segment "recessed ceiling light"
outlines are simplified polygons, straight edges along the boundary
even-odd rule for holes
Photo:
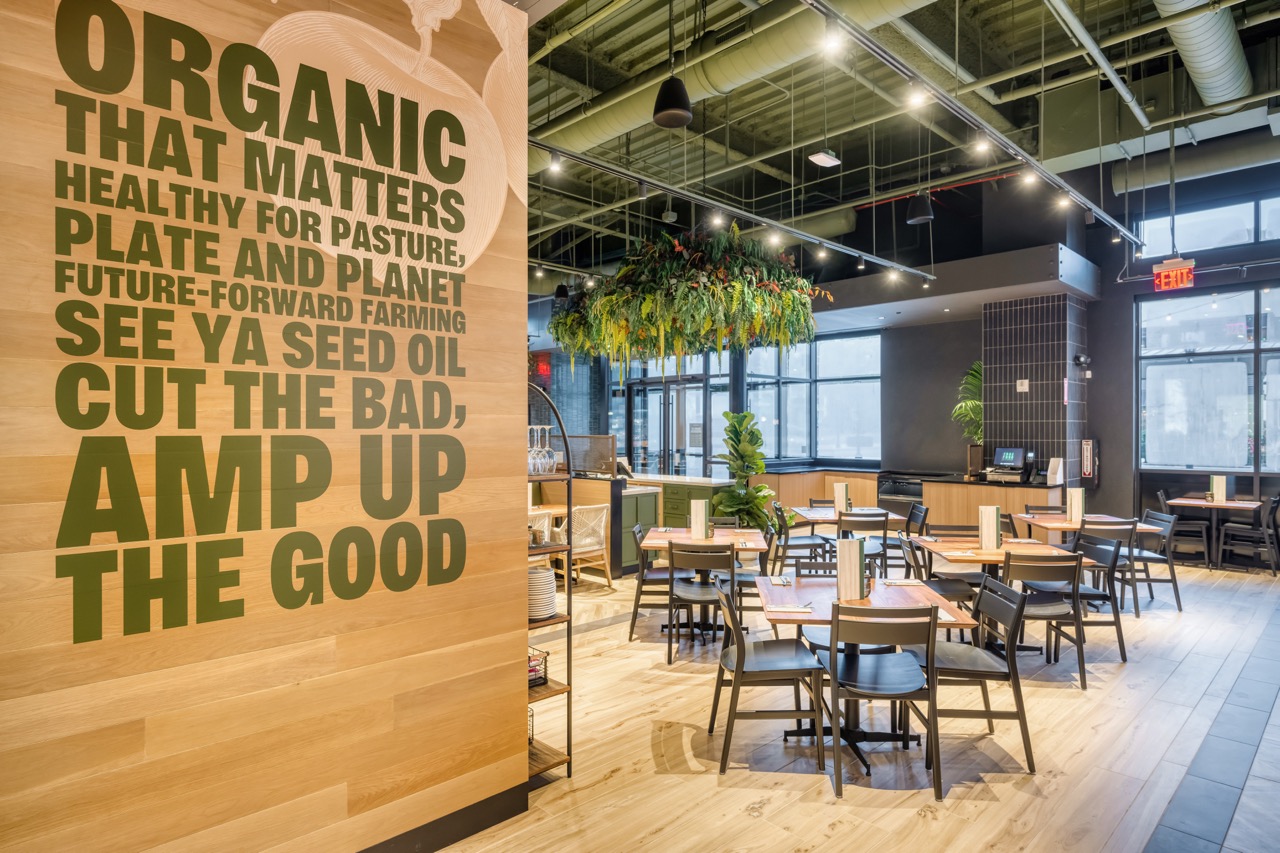
[[[944,313],[948,313],[952,310],[949,308],[945,308],[943,309]]]
[[[813,163],[821,167],[832,167],[840,165],[841,161],[834,151],[828,148],[824,148],[809,155],[808,159]]]

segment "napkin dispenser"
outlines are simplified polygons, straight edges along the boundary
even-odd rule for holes
[[[1066,508],[1067,520],[1069,524],[1077,526],[1082,524],[1085,512],[1084,501],[1084,488],[1068,488],[1066,491]]]
[[[979,524],[979,549],[984,550],[995,550],[1000,548],[1002,535],[1001,526],[1001,508],[997,506],[980,506],[978,514]]]
[[[865,570],[865,538],[860,536],[838,539],[836,545],[837,567],[837,598],[843,601],[865,599],[868,595],[869,582]]]
[[[705,500],[695,500],[690,503],[690,525],[692,538],[707,539],[712,538],[709,524],[709,502]]]
[[[846,482],[838,482],[834,484],[834,501],[837,512],[846,512],[850,510],[849,489],[849,484]]]

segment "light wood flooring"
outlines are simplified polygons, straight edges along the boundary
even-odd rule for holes
[[[1123,622],[1130,661],[1121,664],[1112,629],[1092,628],[1087,649],[1089,690],[1078,688],[1074,654],[1064,648],[1061,662],[1047,667],[1035,653],[1020,655],[1038,773],[1026,774],[1017,722],[998,722],[993,736],[982,721],[942,720],[944,801],[934,800],[921,749],[867,744],[873,773],[869,778],[851,757],[845,764],[845,796],[836,800],[830,776],[817,773],[813,740],[782,741],[783,722],[739,721],[727,774],[717,774],[725,711],[712,737],[707,735],[716,650],[684,641],[674,667],[665,661],[664,612],[642,614],[635,642],[626,641],[634,581],[620,580],[612,592],[586,575],[575,591],[573,778],[557,771],[530,793],[530,811],[449,848],[458,851],[603,851],[607,850],[798,851],[869,849],[923,851],[1143,850],[1246,662],[1280,603],[1280,582],[1263,573],[1212,572],[1180,568],[1184,613],[1175,611],[1169,586],[1157,586],[1155,602],[1144,600],[1141,620],[1128,613]],[[563,699],[536,704],[538,736],[562,746]],[[790,690],[745,690],[746,707],[789,706]],[[549,632],[531,640],[551,652],[553,678],[564,654],[563,638]],[[977,689],[950,688],[945,704],[979,706]],[[995,707],[1013,707],[1008,687],[992,690]],[[889,728],[882,705],[871,710],[871,727]],[[1279,713],[1270,719],[1269,736],[1280,732]],[[764,626],[760,613],[749,624]]]

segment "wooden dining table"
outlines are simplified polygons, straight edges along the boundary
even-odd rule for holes
[[[792,507],[788,510],[804,523],[815,524],[835,524],[838,519],[836,508],[832,506],[820,506],[816,507]],[[876,507],[853,507],[847,512],[866,513],[886,512],[889,523],[893,524],[905,522],[906,518],[899,514]]]
[[[1049,532],[1061,533],[1078,531],[1082,526],[1087,526],[1092,523],[1106,525],[1126,522],[1132,520],[1104,514],[1087,514],[1083,516],[1083,523],[1073,522],[1063,513],[1019,513],[1011,516],[1016,520],[1035,528],[1039,528]],[[1136,533],[1160,533],[1160,527],[1138,521],[1136,528]]]
[[[787,574],[780,576],[764,576],[756,578],[766,619],[774,625],[830,625],[832,604],[837,601],[837,586],[835,576],[800,576]],[[961,609],[919,581],[911,582],[901,580],[872,578],[867,599],[840,600],[841,604],[864,607],[919,607],[936,605],[939,610],[939,625],[946,628],[971,629],[977,625],[969,612]]]
[[[987,573],[994,577],[1004,562],[1007,553],[1031,555],[1046,555],[1067,553],[1067,549],[1059,545],[1047,544],[1035,539],[1007,537],[1003,541],[1001,547],[994,549],[982,549],[978,547],[980,543],[978,537],[931,537],[916,535],[911,540],[927,551],[954,564],[982,565]],[[1086,557],[1083,561],[1084,566],[1096,566],[1096,562]]]
[[[1216,542],[1218,534],[1218,522],[1220,510],[1253,512],[1263,506],[1260,501],[1216,498],[1212,501],[1206,501],[1203,497],[1199,498],[1185,496],[1167,500],[1168,506],[1207,509],[1210,513],[1210,521],[1208,531],[1208,543],[1209,553],[1205,558],[1205,565],[1211,568],[1216,566]]]
[[[753,553],[762,553],[768,550],[768,545],[762,533],[755,528],[712,528],[710,538],[694,537],[690,528],[652,527],[646,533],[640,547],[645,550],[666,550],[669,543],[688,544],[732,544],[738,552]]]
[[[541,504],[528,507],[528,511],[530,515],[537,513],[545,513],[549,514],[554,518],[563,518],[567,516],[568,512],[568,507],[564,504]]]
[[[837,579],[833,576],[800,576],[785,574],[781,576],[763,576],[755,579],[762,602],[765,617],[772,625],[831,625],[832,604],[837,602]],[[871,578],[867,598],[839,600],[839,604],[873,608],[888,608],[934,606],[938,608],[939,628],[969,630],[978,626],[972,614],[959,608],[920,582]],[[846,703],[845,719],[852,724],[841,726],[839,734],[870,774],[870,765],[857,744],[865,742],[901,742],[902,733],[866,730],[862,726],[857,702]],[[785,732],[784,736],[808,737],[817,735],[814,727],[797,720],[797,728]],[[824,726],[823,737],[835,734],[831,726]],[[918,744],[920,737],[913,734],[909,738]],[[843,653],[854,654],[854,650],[846,649]]]

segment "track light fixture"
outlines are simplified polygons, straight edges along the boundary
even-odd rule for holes
[[[534,277],[540,279],[544,277],[544,270],[543,265],[539,264],[535,266]]]
[[[1071,199],[1067,194],[1062,194],[1057,197],[1056,203],[1057,207],[1064,209],[1069,207],[1071,203]]]
[[[1121,236],[1118,230],[1113,228],[1111,231],[1111,243],[1115,244],[1119,244],[1122,240]]]
[[[550,167],[549,167],[552,172],[560,172],[562,167],[562,158],[558,152],[552,152],[551,156]]]
[[[928,94],[924,89],[913,82],[910,86],[906,99],[907,107],[914,108],[918,108],[923,106],[928,102],[929,98]]]
[[[724,222],[724,217],[721,211],[715,209],[710,218],[711,226],[718,228],[723,226]]]
[[[1025,168],[1021,174],[1021,180],[1026,185],[1030,185],[1035,184],[1038,180],[1038,176],[1031,168]]]
[[[647,182],[641,181],[638,184],[638,195],[641,200],[646,200],[648,197],[648,186]]]
[[[823,246],[819,246],[817,250],[816,255],[819,260],[825,260],[828,256],[827,249]]]
[[[859,257],[856,269],[863,272],[866,268],[866,261],[864,257]]]

